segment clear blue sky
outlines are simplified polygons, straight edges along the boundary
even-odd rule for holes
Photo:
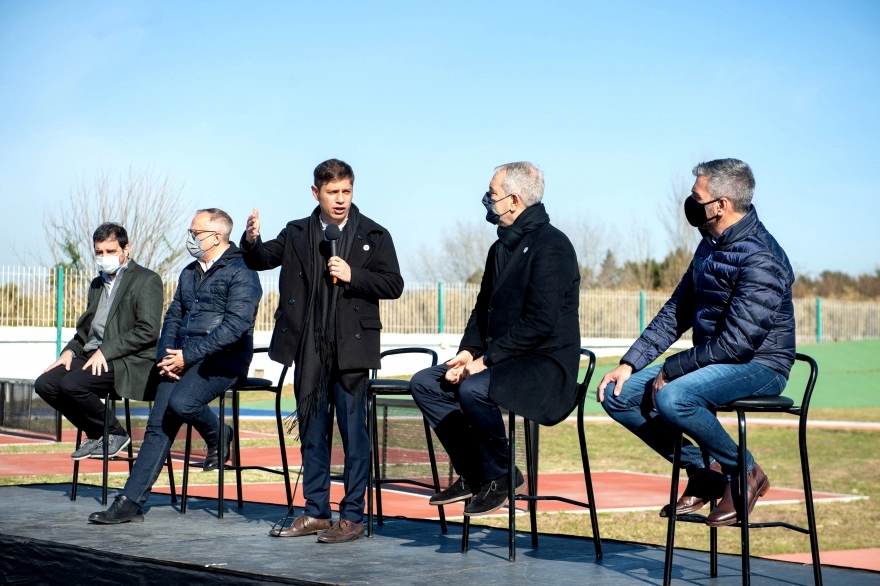
[[[305,216],[315,205],[309,194],[312,168],[325,158],[340,157],[353,165],[357,176],[355,201],[363,211],[390,229],[405,267],[417,245],[437,242],[445,223],[484,216],[479,202],[496,164],[525,159],[540,164],[547,176],[546,206],[552,218],[583,216],[607,226],[622,241],[633,229],[648,230],[659,257],[667,249],[664,232],[654,219],[674,176],[690,178],[690,167],[703,158],[736,157],[751,163],[757,179],[756,204],[762,219],[801,271],[871,272],[880,265],[880,7],[878,2],[435,2],[0,2],[0,264],[18,264],[10,243],[42,246],[41,213],[45,206],[64,206],[77,177],[93,175],[96,169],[153,166],[186,182],[184,193],[196,207],[220,206],[234,215],[237,235],[253,205],[260,206],[265,234],[275,234],[287,220]]]

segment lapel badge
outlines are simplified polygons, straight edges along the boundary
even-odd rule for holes
[[[527,252],[529,248],[527,246],[523,249],[523,253],[526,253]]]
[[[366,243],[363,247],[364,252],[365,251],[368,251],[370,248],[371,247],[367,244]]]

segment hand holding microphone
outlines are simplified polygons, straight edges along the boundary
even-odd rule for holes
[[[334,285],[340,280],[344,283],[349,283],[351,280],[351,271],[349,266],[343,259],[338,256],[338,244],[341,237],[341,232],[337,224],[328,224],[325,230],[325,237],[328,241],[330,246],[330,258],[328,262],[328,267],[330,274],[333,278]]]

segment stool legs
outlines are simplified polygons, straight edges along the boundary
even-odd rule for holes
[[[509,411],[509,447],[508,470],[508,511],[509,533],[508,537],[509,547],[509,561],[515,562],[516,556],[516,550],[515,533],[516,529],[515,522],[516,504],[515,481],[515,414]]]
[[[219,408],[220,430],[220,436],[218,448],[219,473],[218,488],[218,518],[222,519],[224,512],[224,496],[225,474],[225,460],[222,456],[222,449],[226,442],[225,409],[225,401],[226,393],[225,391],[220,395]]]
[[[366,537],[373,538],[373,492],[375,484],[375,473],[377,470],[377,446],[376,435],[375,396],[370,392],[367,401],[367,420],[369,441],[371,442],[371,462],[369,467],[367,491],[367,498],[368,520],[366,530]]]
[[[115,401],[112,401],[110,393],[105,397],[105,405],[103,441],[103,466],[102,489],[102,505],[106,507],[108,489],[107,485],[108,481],[109,449],[109,422],[111,409],[115,411]]]
[[[240,457],[239,410],[240,406],[239,401],[239,394],[234,391],[232,396],[233,402],[233,423],[234,433],[233,437],[235,457],[232,461],[236,467],[237,499],[238,508],[243,508],[242,487],[242,474]],[[221,443],[218,452],[222,459],[222,448],[224,444]]]
[[[671,582],[674,551],[675,527],[676,519],[676,504],[678,496],[682,443],[683,439],[680,433],[676,437],[674,448],[673,463],[669,505],[670,511],[668,518],[667,536],[663,585],[669,586]]]
[[[805,497],[805,501],[809,532],[814,580],[815,586],[822,586],[822,579],[818,541],[812,491],[811,480],[807,451],[806,432],[807,417],[805,412],[800,413],[799,432],[799,447]]]
[[[602,549],[593,488],[586,441],[583,417],[584,413],[583,402],[578,405],[578,432],[582,463],[584,473],[594,544],[594,550],[597,558],[602,558]]]
[[[750,582],[750,561],[748,503],[748,481],[746,457],[747,450],[746,435],[746,422],[745,413],[741,410],[737,410],[739,439],[738,456],[740,491],[741,500],[740,507],[742,578],[743,586],[748,586]]]
[[[75,459],[74,463],[71,494],[70,501],[76,501],[77,495],[78,483],[79,461]],[[82,439],[82,430],[78,428],[77,432],[77,436],[75,448],[77,450],[81,447]]]
[[[275,408],[276,414],[276,424],[278,432],[283,474],[285,484],[288,507],[289,509],[293,507],[293,497],[290,485],[290,480],[288,463],[286,451],[285,435],[283,425],[283,421],[281,413],[281,390],[276,391],[276,404]]]
[[[423,415],[423,420],[430,463],[435,492],[440,493],[439,475],[433,443],[432,433],[427,419]],[[443,505],[439,505],[438,509],[441,528],[441,533],[446,534],[448,529]]]
[[[191,424],[186,424],[186,436],[184,457],[183,472],[182,499],[181,510],[181,514],[185,514],[187,507],[187,498],[191,450],[192,428]]]
[[[537,426],[533,421],[524,422],[524,429],[525,447],[527,470],[528,494],[531,496],[537,496],[537,475],[534,446],[537,438],[533,434],[533,429]],[[528,506],[530,519],[531,537],[532,547],[538,547],[538,541],[536,511],[537,502],[534,500],[528,500]],[[515,470],[511,473],[511,477],[515,477]],[[515,501],[511,501],[511,505],[515,505]],[[515,479],[513,481],[515,485]]]

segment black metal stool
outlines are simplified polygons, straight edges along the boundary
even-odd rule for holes
[[[602,550],[595,504],[584,426],[584,405],[589,384],[596,365],[596,356],[589,350],[581,348],[581,355],[590,358],[584,380],[580,383],[576,401],[578,434],[588,502],[587,503],[559,496],[537,496],[538,473],[537,468],[537,450],[533,450],[533,433],[537,433],[537,425],[524,418],[524,429],[528,487],[528,494],[515,495],[515,425],[516,415],[512,412],[508,412],[509,420],[508,502],[509,532],[509,561],[514,562],[516,554],[515,505],[516,500],[527,501],[529,506],[531,541],[534,548],[538,546],[536,502],[551,500],[563,502],[588,509],[591,521],[595,554],[597,558],[602,558]],[[461,553],[467,553],[469,544],[470,517],[464,516]]]
[[[226,470],[236,471],[237,496],[237,506],[243,508],[241,471],[246,470],[259,470],[284,476],[288,508],[292,507],[293,499],[291,490],[282,416],[281,411],[281,398],[284,380],[289,367],[283,366],[277,385],[270,380],[262,378],[249,378],[235,382],[219,396],[220,437],[218,447],[219,472],[218,477],[218,517],[222,519],[224,514],[224,483]],[[282,464],[282,470],[260,466],[241,466],[240,456],[239,393],[246,391],[267,391],[275,393],[275,413]],[[233,465],[227,466],[221,454],[226,443],[225,406],[226,395],[231,393],[233,416]],[[186,514],[189,468],[191,451],[192,425],[187,423],[182,494],[181,514]],[[268,352],[268,348],[255,348],[253,353]]]
[[[422,416],[426,437],[426,441],[433,480],[433,484],[413,479],[403,478],[387,478],[382,476],[380,466],[378,444],[377,395],[410,395],[410,380],[378,379],[378,370],[373,369],[367,390],[369,399],[367,407],[368,433],[372,439],[371,462],[368,484],[368,513],[367,536],[373,537],[373,496],[372,487],[375,487],[376,497],[376,514],[379,525],[383,525],[381,486],[385,484],[408,484],[428,488],[440,493],[439,477],[430,426],[426,418]],[[424,354],[432,356],[431,367],[436,366],[438,361],[437,353],[427,348],[408,347],[384,351],[380,355],[380,360],[388,356],[406,354]],[[438,505],[442,533],[446,533],[447,529],[444,508]],[[384,431],[385,439],[387,439],[387,417]],[[383,446],[387,448],[387,442],[383,441]]]
[[[111,412],[115,413],[115,402],[121,398],[109,392],[104,401],[103,463],[102,494],[102,505],[107,506],[108,480],[108,468],[110,460],[119,461],[127,461],[130,474],[136,459],[133,454],[133,438],[127,447],[128,456],[119,456],[109,457],[108,449],[110,416]],[[166,461],[169,477],[170,490],[172,503],[176,503],[177,501],[170,450],[169,450]],[[79,467],[79,461],[74,461],[71,496],[70,500],[75,502],[77,495]],[[129,399],[124,398],[125,428],[131,438],[131,420]],[[82,430],[78,429],[77,434],[76,449],[80,448],[82,441]]]
[[[717,411],[737,412],[739,440],[738,450],[739,479],[747,479],[745,454],[747,449],[745,412],[769,412],[793,414],[799,417],[799,445],[808,527],[804,528],[784,522],[748,523],[748,491],[742,491],[742,501],[739,505],[741,518],[734,526],[741,528],[742,582],[745,586],[750,585],[749,532],[750,528],[781,527],[809,535],[815,586],[822,586],[822,579],[806,439],[808,409],[818,373],[817,363],[809,356],[798,353],[795,359],[809,364],[810,373],[801,405],[795,408],[793,400],[784,396],[747,398],[718,407]],[[668,519],[667,541],[664,574],[664,586],[668,586],[671,581],[674,550],[675,522],[705,523],[706,517],[698,514],[671,515]],[[675,445],[670,496],[670,511],[674,511],[678,495],[682,438],[680,433]],[[710,527],[710,573],[712,577],[717,577],[717,529]],[[711,502],[710,509],[714,509],[715,502]]]

